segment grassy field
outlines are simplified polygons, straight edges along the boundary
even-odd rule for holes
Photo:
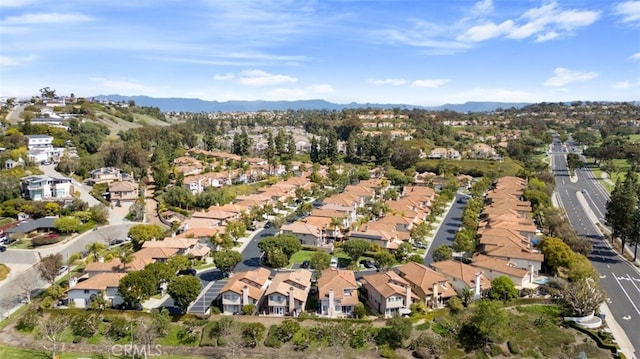
[[[37,359],[46,359],[50,358],[50,353],[46,352],[19,348],[0,346],[0,358],[5,359],[22,359],[26,358]],[[58,353],[58,359],[71,359],[88,358],[95,357],[90,354]],[[190,356],[192,357],[169,355],[163,355],[161,356],[153,356],[153,358],[164,359],[202,359],[203,357]],[[109,353],[105,353],[105,358],[107,355]],[[111,356],[115,358],[117,356]]]
[[[0,263],[0,281],[4,280],[8,276],[10,272],[10,268],[5,265]]]
[[[631,142],[640,142],[640,134],[632,134],[628,136],[630,137],[629,138]]]

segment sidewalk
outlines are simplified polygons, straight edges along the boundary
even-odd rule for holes
[[[638,357],[634,354],[633,350],[633,346],[626,335],[624,331],[619,325],[610,311],[607,303],[603,303],[600,307],[600,312],[605,315],[605,321],[608,327],[613,335],[614,339],[620,348],[619,352],[623,352],[627,359],[638,359]]]

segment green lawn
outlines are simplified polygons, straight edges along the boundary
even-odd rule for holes
[[[9,246],[10,248],[17,249],[32,249],[32,241],[29,239],[22,239],[11,243]]]
[[[632,134],[628,136],[630,137],[629,138],[631,142],[640,142],[640,134]]]
[[[313,255],[316,251],[302,250],[301,251],[294,253],[290,259],[289,264],[290,266],[296,263],[301,263],[306,260],[310,260]]]
[[[0,218],[0,226],[2,226],[15,222],[15,219],[7,217],[3,218]]]
[[[25,359],[23,358],[41,359],[50,358],[49,353],[42,351],[30,350],[28,349],[0,346],[0,358],[5,359]],[[91,354],[83,353],[76,354],[70,353],[58,353],[58,359],[73,359],[93,357]],[[194,356],[190,357],[170,355],[163,355],[161,356],[153,356],[153,358],[166,359],[202,359],[203,357]]]

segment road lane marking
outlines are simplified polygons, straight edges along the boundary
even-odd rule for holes
[[[638,314],[640,315],[640,311],[632,299],[629,295],[626,290],[622,285],[618,279],[618,277],[612,271],[612,274],[614,277],[616,281],[616,282],[622,290],[625,295],[628,299],[630,303]]]

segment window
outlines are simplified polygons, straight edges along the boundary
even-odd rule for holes
[[[346,289],[346,287],[343,291],[343,295],[346,296],[351,296],[352,292],[352,290],[350,289]]]
[[[84,292],[84,294],[88,294],[91,292],[87,289],[85,289]]]

